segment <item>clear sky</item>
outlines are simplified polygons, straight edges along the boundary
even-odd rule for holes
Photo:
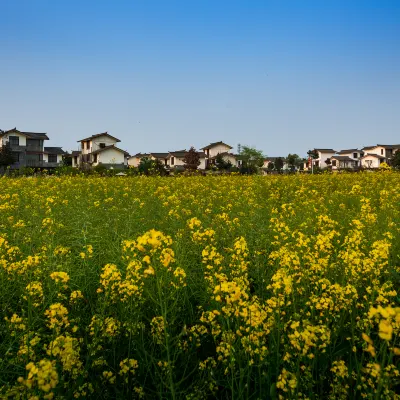
[[[204,146],[210,142],[222,140],[236,147],[238,143],[255,146],[270,156],[283,156],[294,152],[303,156],[309,148],[333,148],[337,150],[379,143],[400,143],[400,0],[241,0],[196,0],[174,1],[165,0],[87,1],[0,0],[0,128],[4,130],[16,127],[23,131],[47,132],[50,138],[48,146],[61,146],[66,150],[77,150],[77,140],[104,131],[121,139],[120,147],[132,153],[153,151],[158,152]]]

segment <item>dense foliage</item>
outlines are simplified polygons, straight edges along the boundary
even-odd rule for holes
[[[379,173],[275,176],[147,177],[55,177],[0,179],[0,306],[3,318],[0,322],[0,397],[32,399],[111,398],[166,398],[177,399],[226,398],[263,399],[267,398],[338,399],[342,398],[393,399],[399,392],[399,362],[400,298],[397,292],[400,281],[400,174],[385,171]]]

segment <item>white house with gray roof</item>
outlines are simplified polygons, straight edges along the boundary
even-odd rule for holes
[[[55,168],[59,166],[65,153],[61,147],[44,147],[44,141],[50,140],[46,133],[30,132],[21,131],[16,128],[5,131],[0,130],[0,148],[8,145],[13,154],[15,162],[9,167],[12,169],[16,169],[25,167],[45,169]]]
[[[80,167],[85,165],[90,166],[104,165],[106,167],[111,168],[125,168],[128,164],[129,153],[116,146],[116,144],[121,141],[107,132],[99,133],[78,141],[81,144],[79,154],[73,153],[73,167]]]

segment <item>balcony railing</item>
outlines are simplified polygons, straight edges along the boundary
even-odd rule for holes
[[[27,145],[26,147],[26,151],[31,152],[43,152],[43,146],[31,145]]]
[[[17,145],[9,144],[9,142],[5,142],[5,144],[3,141],[3,144],[9,145],[11,150],[14,151],[24,151],[26,150],[26,146]]]
[[[51,168],[58,167],[60,163],[56,162],[37,161],[35,160],[26,160],[26,165],[27,167],[38,168]]]

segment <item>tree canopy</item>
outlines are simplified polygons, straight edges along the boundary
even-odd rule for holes
[[[247,146],[242,146],[240,156],[241,161],[242,159],[242,166],[241,170],[245,173],[255,173],[263,166],[264,162],[265,156],[262,151],[258,150],[255,148]]]
[[[184,164],[184,168],[189,171],[193,171],[197,170],[197,169],[200,164],[200,156],[193,146],[192,146],[186,154],[183,160]]]
[[[15,156],[12,151],[9,145],[2,145],[4,146],[0,147],[0,166],[5,167],[9,166],[15,162]]]

